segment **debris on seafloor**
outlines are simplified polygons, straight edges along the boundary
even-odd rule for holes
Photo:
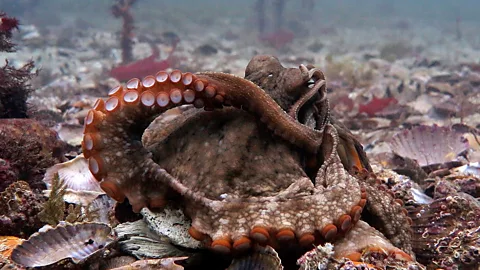
[[[458,267],[458,269],[474,269],[480,262],[480,225],[478,222],[480,219],[480,204],[476,198],[462,192],[458,192],[448,181],[442,180],[437,182],[432,203],[413,208],[408,211],[413,221],[412,225],[414,236],[412,239],[414,250],[417,255],[417,259],[431,269],[437,268],[454,269],[450,267]]]
[[[136,261],[130,264],[119,267],[109,269],[112,270],[129,270],[133,269],[154,270],[183,270],[183,267],[174,262],[181,261],[187,259],[187,257],[170,257],[172,258],[150,259],[145,259]]]
[[[115,237],[111,235],[112,230],[107,224],[93,223],[80,223],[78,224],[64,224],[53,227],[49,227],[44,230],[34,234],[30,238],[19,245],[12,251],[11,260],[20,265],[27,267],[35,267],[51,265],[61,261],[65,259],[70,258],[75,264],[85,260],[98,252],[102,251],[115,241]]]
[[[0,236],[16,236],[24,238],[35,232],[46,223],[40,220],[39,214],[43,208],[44,200],[43,196],[32,190],[26,182],[22,181],[16,181],[8,186],[4,191],[0,192]]]
[[[139,220],[134,222],[128,222],[122,223],[115,227],[114,229],[119,238],[119,249],[123,252],[131,255],[137,258],[158,258],[167,257],[186,256],[190,257],[193,253],[190,251],[178,249],[180,248],[174,245],[166,235],[160,235],[151,229],[149,227],[146,222],[142,220]]]

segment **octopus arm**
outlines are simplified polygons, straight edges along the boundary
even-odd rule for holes
[[[301,246],[308,247],[315,243],[319,243],[323,241],[333,241],[347,233],[360,218],[362,210],[366,202],[366,193],[360,186],[358,180],[344,169],[339,157],[335,150],[338,143],[338,136],[332,125],[326,125],[324,139],[332,147],[321,149],[327,157],[319,171],[315,185],[306,177],[298,180],[278,196],[264,197],[236,198],[213,201],[206,207],[201,204],[187,202],[187,208],[192,221],[191,235],[200,240],[204,240],[209,237],[213,249],[220,251],[240,250],[250,246],[254,242],[275,246],[296,239]]]
[[[90,170],[97,180],[101,181],[101,186],[110,196],[118,201],[123,201],[126,196],[136,212],[145,206],[162,207],[165,203],[164,198],[168,188],[176,188],[179,193],[186,193],[185,187],[171,184],[174,178],[161,168],[151,159],[151,155],[142,145],[140,140],[143,132],[153,118],[172,108],[185,104],[192,104],[196,107],[211,110],[230,105],[244,109],[258,116],[276,134],[297,146],[313,153],[317,152],[322,142],[322,132],[312,129],[297,122],[287,115],[270,96],[252,82],[232,75],[221,73],[183,73],[176,70],[169,73],[161,71],[154,76],[147,76],[143,80],[135,79],[128,81],[126,85],[116,87],[109,92],[109,97],[106,101],[98,100],[93,109],[89,111],[85,120],[84,138],[82,144],[84,154],[88,161]]]
[[[396,247],[400,248],[409,254],[413,255],[411,242],[412,236],[412,230],[411,228],[412,220],[407,216],[406,211],[401,204],[397,201],[389,194],[380,188],[376,184],[368,183],[364,185],[364,186],[369,196],[369,200],[366,208],[369,214],[373,216],[376,221],[376,226]]]

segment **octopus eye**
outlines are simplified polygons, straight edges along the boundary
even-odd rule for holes
[[[273,74],[270,73],[267,77],[269,78],[273,77]]]

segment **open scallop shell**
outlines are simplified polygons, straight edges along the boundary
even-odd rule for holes
[[[75,190],[80,191],[91,191],[98,192],[103,194],[104,192],[101,188],[98,182],[91,173],[88,167],[88,163],[82,154],[69,161],[62,163],[57,164],[49,168],[46,172],[43,180],[49,190],[51,187],[52,180],[54,177],[55,173],[58,173],[59,177],[67,189]]]
[[[57,227],[48,229],[46,231],[33,234],[30,238],[19,245],[14,249],[11,255],[11,259],[16,263],[28,267],[34,267],[50,265],[67,258],[71,258],[74,264],[84,260],[100,250],[102,250],[108,245],[114,241],[114,238],[110,235],[112,230],[108,225],[99,223],[83,223],[79,224],[57,225]]]
[[[49,197],[52,181],[56,173],[58,173],[59,178],[66,187],[66,192],[64,196],[64,200],[69,203],[83,205],[87,205],[96,199],[99,195],[106,194],[101,188],[98,181],[95,180],[88,167],[87,161],[81,154],[75,158],[66,162],[57,164],[47,169],[43,181],[47,186],[48,190],[44,191],[45,196]]]
[[[430,126],[424,126],[422,125],[401,132],[395,135],[389,143],[391,150],[400,156],[409,158],[417,161],[419,165],[423,167],[435,164],[441,164],[457,160],[457,156],[469,148],[468,142],[462,136],[462,134],[458,133],[447,127],[440,127],[436,125]]]

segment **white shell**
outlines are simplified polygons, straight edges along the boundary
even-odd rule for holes
[[[27,240],[13,250],[11,258],[15,263],[28,267],[34,267],[50,265],[67,258],[71,258],[75,264],[89,257],[96,252],[103,249],[115,240],[110,235],[112,230],[108,225],[99,223],[83,223],[78,224],[59,225],[54,228],[50,228],[43,232],[39,232],[34,234]]]
[[[71,160],[66,162],[57,164],[47,169],[43,181],[49,190],[44,191],[45,195],[49,197],[52,180],[55,174],[58,173],[60,179],[66,187],[66,193],[64,197],[64,200],[69,203],[87,205],[99,196],[106,193],[101,188],[99,184],[89,170],[87,161],[82,154]]]
[[[436,125],[431,126],[418,126],[411,129],[400,132],[393,137],[389,144],[392,151],[401,156],[416,160],[421,167],[436,164],[441,164],[457,160],[458,155],[469,148],[468,143],[462,136],[462,134],[456,132],[446,127],[440,127]]]

